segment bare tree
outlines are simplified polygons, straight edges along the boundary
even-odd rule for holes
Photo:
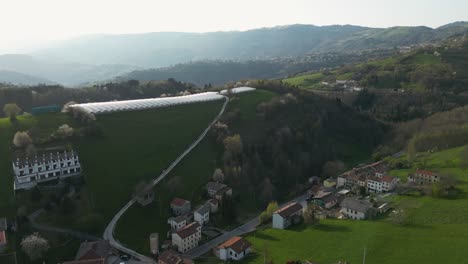
[[[32,140],[28,133],[25,131],[19,131],[14,134],[13,144],[17,147],[21,148],[25,148],[29,145],[32,144]]]
[[[24,238],[21,242],[21,247],[24,252],[28,255],[31,260],[34,260],[42,258],[43,254],[48,251],[50,247],[48,241],[42,237],[37,233],[34,233]]]
[[[215,170],[213,174],[212,179],[217,182],[223,182],[224,180],[224,175],[223,171],[219,168],[215,169]]]
[[[10,119],[12,121],[16,120],[16,116],[21,112],[21,109],[17,104],[13,103],[8,103],[10,104],[5,104],[3,110],[6,116],[7,115]]]

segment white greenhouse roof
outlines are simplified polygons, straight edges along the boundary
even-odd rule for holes
[[[234,88],[231,90],[233,94],[244,93],[244,92],[248,92],[256,90],[255,88],[249,87],[236,87],[238,88]],[[223,95],[226,95],[227,94],[227,90],[222,90],[220,93]]]
[[[157,98],[143,99],[131,100],[119,101],[101,102],[91,103],[75,104],[69,107],[78,107],[82,108],[87,111],[94,114],[107,113],[121,111],[143,110],[144,109],[158,108],[176,105],[211,101],[220,100],[224,98],[221,94],[214,92],[207,92],[203,93],[181,96],[173,97]]]

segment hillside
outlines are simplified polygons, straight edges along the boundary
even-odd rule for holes
[[[467,23],[459,23],[434,29],[425,27],[370,28],[350,25],[336,26],[291,25],[242,31],[201,33],[190,33],[168,32],[122,35],[94,35],[73,39],[51,47],[37,51],[33,55],[46,59],[59,59],[86,64],[119,64],[134,65],[146,68],[162,67],[187,62],[201,60],[237,60],[270,59],[280,57],[297,57],[316,52],[374,49],[421,44],[446,38],[453,34],[467,32]]]
[[[388,49],[378,49],[359,52],[330,52],[313,54],[301,57],[293,58],[280,58],[267,60],[227,61],[216,60],[214,61],[198,61],[180,64],[169,67],[155,69],[137,70],[121,76],[116,80],[128,80],[133,79],[142,81],[157,80],[165,80],[169,78],[174,78],[186,82],[193,83],[200,87],[208,84],[217,85],[222,85],[229,82],[235,82],[239,80],[254,79],[265,79],[282,78],[300,72],[318,70],[325,67],[337,67],[349,63],[354,63],[390,56],[394,50]]]
[[[17,84],[22,85],[31,85],[42,84],[46,84],[50,85],[55,83],[49,80],[42,78],[33,76],[12,71],[4,70],[0,70],[0,82],[5,83]]]
[[[466,85],[468,82],[468,72],[466,63],[468,56],[468,40],[463,36],[456,38],[451,38],[434,46],[429,46],[417,49],[413,52],[396,55],[386,59],[372,60],[366,63],[345,66],[332,71],[325,71],[302,75],[286,79],[284,81],[301,88],[310,89],[329,89],[330,85],[325,85],[321,82],[333,83],[337,80],[356,80],[358,87],[371,88],[377,88],[417,90],[434,90],[462,92],[467,90]]]
[[[233,187],[235,206],[223,214],[219,214],[212,219],[218,226],[231,227],[248,217],[259,212],[268,201],[277,199],[281,201],[303,190],[303,184],[310,175],[325,175],[321,168],[326,161],[340,159],[349,164],[364,160],[381,138],[384,128],[379,124],[356,113],[352,113],[344,120],[344,112],[350,113],[349,109],[338,105],[334,102],[307,95],[293,93],[300,102],[287,101],[290,96],[268,84],[263,85],[261,90],[236,96],[230,103],[222,121],[227,127],[227,131],[215,129],[175,170],[155,192],[159,194],[158,201],[147,207],[134,206],[122,217],[117,227],[116,236],[119,240],[143,253],[149,252],[146,236],[152,232],[166,233],[168,226],[166,220],[169,216],[169,203],[175,197],[190,199],[194,208],[205,200],[203,187],[210,179],[215,168],[222,168],[226,178],[225,183]],[[223,146],[224,136],[240,135],[243,147],[242,160],[229,159]],[[241,173],[237,174],[231,167],[239,166]],[[280,100],[286,100],[285,104],[281,106]],[[318,152],[322,155],[312,155]]]
[[[96,65],[71,62],[63,59],[54,58],[42,59],[35,56],[16,54],[9,54],[5,55],[0,55],[0,71],[18,72],[16,75],[21,74],[35,76],[35,78],[28,78],[17,76],[16,79],[10,78],[11,81],[5,81],[15,84],[20,84],[35,85],[41,83],[51,84],[52,83],[58,83],[62,85],[75,87],[81,85],[91,82],[106,80],[123,74],[135,70],[139,69],[139,67],[126,65],[106,64],[97,62]],[[4,82],[3,73],[0,76],[0,82]],[[28,80],[27,84],[23,80]]]

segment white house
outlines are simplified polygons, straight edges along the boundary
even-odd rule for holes
[[[176,230],[177,230],[187,225],[188,221],[187,217],[185,216],[178,216],[176,217],[172,217],[168,219],[168,223],[171,227],[171,229]]]
[[[180,253],[184,253],[198,246],[199,242],[201,239],[201,226],[198,222],[193,222],[177,230],[176,232],[172,233],[172,245],[174,245]]]
[[[194,211],[194,221],[198,222],[202,226],[208,223],[209,222],[210,212],[210,205],[208,204],[204,204]]]
[[[206,188],[208,196],[213,197],[215,196],[217,192],[226,187],[228,186],[226,185],[221,183],[215,182],[208,182],[206,186]]]
[[[191,209],[191,203],[190,201],[179,198],[174,198],[171,202],[171,204],[170,205],[172,210],[175,215],[183,215],[189,213]]]
[[[251,249],[251,244],[246,240],[241,237],[236,236],[226,241],[220,245],[215,249],[215,254],[219,259],[224,261],[231,260],[241,260],[250,253]]]
[[[365,219],[369,217],[371,208],[372,208],[372,204],[368,201],[364,200],[358,200],[354,198],[345,198],[341,204],[342,210],[341,208],[340,212],[349,219],[361,220]]]
[[[394,190],[396,188],[398,181],[397,179],[391,176],[385,175],[380,178],[376,177],[369,177],[367,180],[367,190],[370,192],[378,193],[387,192]]]
[[[59,179],[80,175],[81,170],[81,166],[76,152],[72,150],[68,151],[61,148],[54,149],[48,149],[43,151],[39,151],[35,156],[29,156],[24,153],[18,154],[12,163],[13,171],[15,175],[14,186],[14,190],[25,189],[30,189],[37,185],[38,182],[42,182]]]
[[[280,229],[284,229],[288,227],[292,224],[299,222],[303,212],[303,206],[300,204],[296,202],[287,205],[281,208],[273,213],[273,228]]]

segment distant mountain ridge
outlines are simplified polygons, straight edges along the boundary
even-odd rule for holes
[[[119,64],[134,65],[145,68],[164,67],[180,63],[202,60],[246,60],[269,59],[281,57],[297,57],[316,52],[345,51],[385,48],[418,44],[440,40],[455,34],[464,34],[468,32],[468,22],[456,22],[434,29],[427,27],[407,27],[373,28],[349,25],[316,26],[300,24],[242,31],[199,33],[191,33],[169,32],[115,35],[99,35],[87,36],[64,42],[53,47],[36,51],[34,55],[46,59],[55,58],[87,64]]]
[[[77,86],[88,83],[112,78],[134,70],[140,69],[139,67],[124,65],[97,65],[59,62],[57,59],[50,63],[51,60],[41,59],[29,55],[15,54],[8,54],[6,55],[0,55],[0,82],[6,82],[16,84],[34,85],[39,83],[46,84],[55,84],[57,83],[68,86]]]

